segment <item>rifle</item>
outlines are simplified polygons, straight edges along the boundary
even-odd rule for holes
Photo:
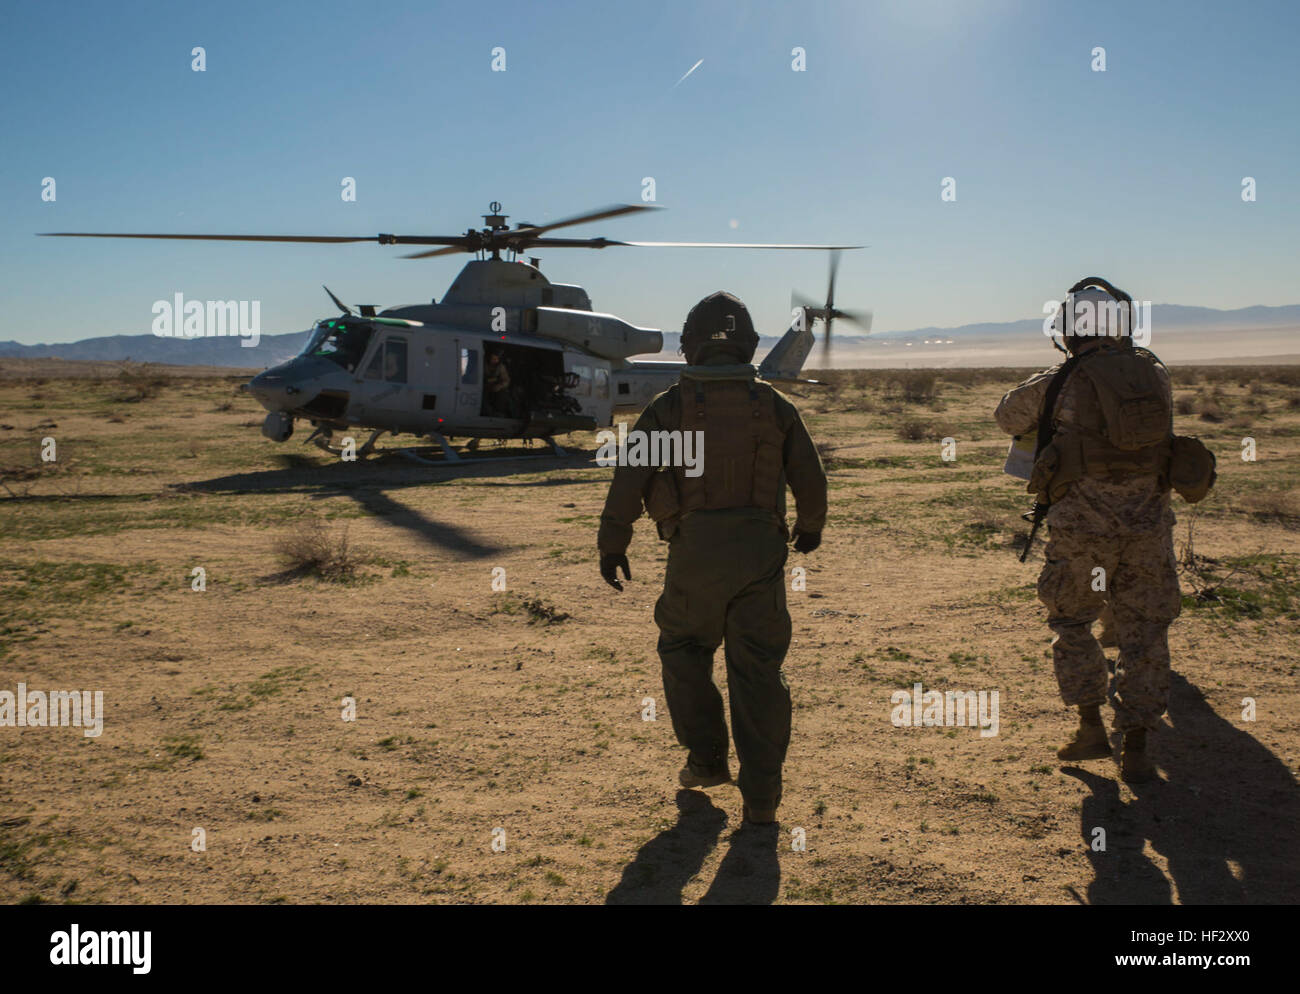
[[[1037,533],[1050,505],[1035,500],[1030,511],[1022,515],[1022,519],[1029,521],[1031,526],[1024,548],[1019,558],[1019,562],[1025,562]]]

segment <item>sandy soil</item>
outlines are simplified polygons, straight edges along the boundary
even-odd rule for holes
[[[103,735],[88,739],[79,728],[0,728],[0,900],[122,902],[632,902],[957,903],[1294,902],[1300,898],[1299,690],[1300,382],[1252,371],[1179,371],[1180,430],[1204,436],[1220,454],[1221,486],[1194,514],[1178,500],[1180,552],[1194,517],[1184,613],[1170,633],[1176,672],[1169,716],[1154,745],[1162,782],[1132,790],[1108,760],[1063,767],[1053,754],[1072,724],[1054,689],[1043,610],[1032,594],[1042,548],[1023,566],[1015,557],[1024,492],[1000,471],[1005,444],[989,412],[1019,374],[946,374],[916,397],[886,372],[834,374],[837,386],[798,399],[829,461],[832,509],[823,547],[806,559],[807,589],[789,594],[796,638],[786,665],[796,708],[780,826],[741,830],[737,790],[678,791],[681,759],[662,700],[651,611],[662,578],[665,550],[644,518],[630,552],[634,580],[621,596],[601,584],[594,559],[595,526],[611,471],[594,467],[591,435],[570,436],[571,457],[422,468],[392,455],[344,465],[294,439],[279,448],[259,435],[260,413],[229,374],[87,377],[41,370],[0,381],[0,641],[0,687],[103,691]],[[974,728],[894,727],[889,695],[916,682],[938,690],[999,691],[1000,731],[984,738]],[[355,569],[345,581],[289,574],[275,546],[315,520],[331,543],[346,535]],[[57,438],[58,464],[40,469],[41,438]],[[957,462],[940,461],[941,437],[957,438]],[[1241,436],[1257,439],[1257,461],[1239,459]],[[206,590],[192,590],[194,567],[206,571]]]

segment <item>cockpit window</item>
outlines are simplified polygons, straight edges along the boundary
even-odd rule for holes
[[[347,322],[338,319],[318,322],[311,338],[301,355],[328,359],[351,372],[355,370],[365,351],[374,330],[369,324]]]
[[[407,383],[407,338],[390,334],[388,338],[378,346],[364,374],[366,379],[382,379],[388,382]]]
[[[384,379],[390,382],[407,383],[407,340],[403,337],[390,335],[385,344],[385,356]]]

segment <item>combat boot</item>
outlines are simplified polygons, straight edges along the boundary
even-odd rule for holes
[[[1126,731],[1123,740],[1121,764],[1121,779],[1127,783],[1146,783],[1157,779],[1156,769],[1148,753],[1146,728]]]
[[[1113,754],[1104,725],[1101,720],[1098,704],[1090,706],[1079,706],[1080,723],[1072,740],[1056,751],[1058,758],[1069,761],[1108,758]]]

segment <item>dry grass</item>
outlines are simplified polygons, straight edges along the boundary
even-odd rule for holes
[[[113,399],[121,403],[135,403],[156,398],[162,390],[174,382],[172,376],[160,371],[156,365],[148,363],[136,364],[124,362],[121,366],[117,379],[119,388]]]
[[[895,371],[893,386],[905,404],[931,404],[938,398],[939,376],[933,369]]]
[[[1283,524],[1289,527],[1300,526],[1300,491],[1290,490],[1288,491],[1270,491],[1248,494],[1242,497],[1240,501],[1241,508],[1254,517]]]

